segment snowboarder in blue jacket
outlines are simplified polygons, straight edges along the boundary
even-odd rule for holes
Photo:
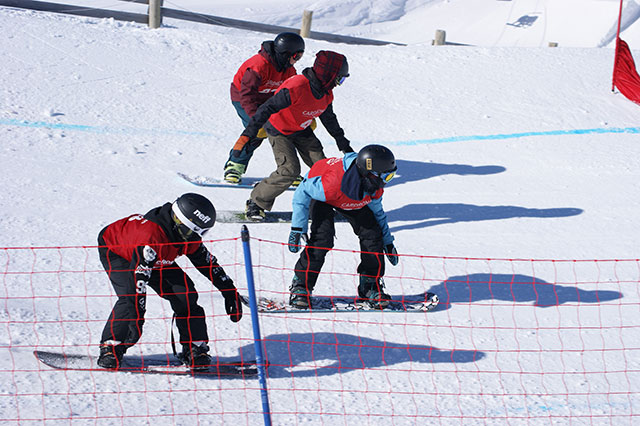
[[[311,296],[327,253],[333,246],[335,231],[334,214],[338,212],[347,219],[360,241],[361,261],[357,269],[359,276],[358,297],[367,301],[374,308],[383,309],[389,304],[390,296],[384,292],[383,278],[385,270],[384,253],[392,265],[396,265],[399,259],[393,241],[382,204],[383,187],[394,177],[397,169],[393,153],[386,147],[379,145],[367,145],[357,153],[348,153],[342,158],[328,158],[315,163],[294,194],[292,224],[288,245],[290,251],[296,253],[301,249],[300,240],[306,239],[307,243],[296,264],[290,291],[290,305],[302,309],[311,307]],[[309,217],[311,217],[311,233],[307,240]]]

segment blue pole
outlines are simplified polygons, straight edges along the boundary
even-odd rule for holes
[[[241,237],[243,244],[245,263],[245,269],[247,278],[250,308],[253,328],[254,342],[260,387],[264,422],[265,426],[271,426],[271,419],[268,395],[266,379],[266,364],[264,360],[263,348],[262,344],[259,324],[257,304],[254,282],[250,246],[250,238],[247,226],[243,224],[241,232]]]

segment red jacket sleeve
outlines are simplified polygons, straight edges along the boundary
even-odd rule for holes
[[[259,73],[251,69],[247,69],[242,78],[239,94],[240,94],[240,104],[247,114],[251,117],[254,115],[259,105],[259,89],[262,79]]]

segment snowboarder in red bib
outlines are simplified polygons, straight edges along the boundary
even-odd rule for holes
[[[344,82],[350,73],[346,57],[338,53],[330,51],[320,51],[316,56],[313,67],[304,69],[302,74],[291,77],[283,83],[273,97],[260,106],[236,143],[236,147],[242,147],[255,137],[260,128],[264,127],[273,150],[277,168],[271,175],[264,179],[253,189],[245,211],[247,218],[257,221],[265,220],[265,210],[271,210],[276,198],[288,188],[300,174],[301,168],[298,153],[305,164],[310,167],[316,162],[325,158],[322,144],[313,132],[312,125],[315,118],[319,118],[331,136],[336,140],[338,148],[345,153],[354,151],[339,124],[333,109],[333,89]]]
[[[305,45],[303,38],[297,34],[290,32],[280,33],[273,41],[264,41],[259,52],[250,58],[242,64],[235,75],[230,89],[231,101],[245,128],[261,104],[270,99],[282,83],[291,76],[296,75],[294,64],[303,56]],[[259,147],[266,136],[264,129],[259,129],[256,136],[247,141],[243,146],[234,146],[224,167],[224,180],[230,183],[240,183],[255,150]]]
[[[384,290],[383,276],[385,272],[384,254],[392,265],[397,265],[399,259],[382,205],[383,188],[394,176],[397,170],[394,154],[387,148],[380,145],[367,145],[357,153],[348,153],[342,158],[331,158],[319,161],[312,166],[308,174],[294,193],[292,225],[288,243],[289,250],[294,253],[299,252],[301,239],[306,239],[307,243],[296,264],[290,291],[290,306],[303,309],[311,307],[311,296],[328,251],[333,248],[335,233],[334,216],[337,211],[347,219],[360,242],[361,260],[357,270],[359,277],[358,296],[374,308],[383,309],[388,305],[391,298]],[[306,238],[309,218],[311,217],[311,235]]]
[[[100,258],[118,298],[102,333],[98,365],[104,368],[115,369],[119,368],[124,353],[140,339],[142,333],[146,308],[146,290],[149,286],[164,299],[168,300],[175,315],[182,351],[178,356],[183,363],[193,369],[207,368],[211,361],[208,352],[208,337],[204,310],[198,303],[198,293],[191,278],[174,262],[178,256],[186,255],[200,273],[207,277],[222,294],[227,314],[234,323],[242,318],[242,306],[234,283],[202,242],[202,238],[214,225],[216,218],[215,208],[208,199],[198,194],[188,193],[181,196],[174,202],[154,208],[144,215],[135,214],[119,220],[105,227],[98,236]]]

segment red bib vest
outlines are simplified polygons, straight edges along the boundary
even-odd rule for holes
[[[115,253],[126,260],[131,261],[134,249],[139,246],[143,246],[148,245],[156,251],[157,255],[157,261],[154,267],[161,267],[172,263],[179,256],[194,253],[202,242],[175,245],[170,242],[162,228],[157,224],[146,219],[141,215],[135,214],[117,221],[108,226],[103,234],[103,238],[109,250]]]
[[[285,135],[289,135],[307,128],[315,118],[319,117],[333,101],[333,95],[331,91],[320,99],[316,99],[312,94],[309,81],[304,75],[295,75],[284,82],[277,91],[279,91],[285,88],[289,90],[291,101],[291,105],[281,110],[274,114],[269,118],[269,122],[281,133]]]
[[[363,208],[367,205],[374,199],[380,198],[383,194],[383,189],[379,189],[372,197],[367,195],[361,200],[354,200],[350,198],[342,192],[341,187],[342,180],[345,173],[344,168],[343,159],[339,158],[328,158],[315,163],[310,170],[308,176],[310,178],[321,176],[326,202],[329,205],[345,210],[354,210]]]
[[[256,54],[242,64],[235,75],[233,80],[233,84],[238,91],[241,89],[241,82],[244,75],[249,68],[261,75],[261,82],[257,92],[263,94],[273,94],[286,79],[296,74],[295,68],[289,67],[282,72],[278,72],[272,64],[265,57],[260,54]]]

